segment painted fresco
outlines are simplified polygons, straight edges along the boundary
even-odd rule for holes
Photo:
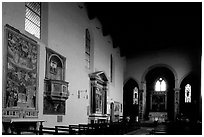
[[[6,100],[6,107],[34,108],[36,107],[36,103],[37,81],[37,63],[38,49],[37,44],[21,35],[21,34],[15,32],[9,29],[6,29],[6,33],[7,53],[7,67],[6,65],[7,73],[7,81],[5,98]]]

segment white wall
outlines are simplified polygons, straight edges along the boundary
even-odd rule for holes
[[[110,36],[103,36],[101,29],[97,29],[96,27],[102,28],[100,23],[97,19],[89,20],[85,7],[82,3],[48,3],[47,6],[42,6],[45,7],[42,12],[49,16],[42,15],[47,19],[42,19],[44,27],[42,29],[43,33],[42,40],[39,40],[24,31],[24,17],[25,11],[24,2],[21,3],[3,3],[2,28],[5,24],[9,24],[28,36],[36,40],[40,46],[39,73],[39,96],[38,100],[39,114],[39,118],[44,119],[48,122],[43,123],[45,126],[58,125],[63,125],[84,123],[88,122],[87,108],[90,102],[90,86],[88,74],[93,72],[92,70],[97,71],[104,71],[108,78],[110,77],[110,55],[113,54],[115,65],[114,77],[114,82],[109,84],[109,99],[113,99],[114,101],[123,102],[123,85],[125,58],[120,57],[119,49],[117,48],[114,49],[112,45],[112,41]],[[65,57],[66,57],[66,64],[65,81],[69,81],[69,89],[70,95],[66,103],[66,113],[63,117],[63,122],[57,123],[57,115],[43,115],[43,95],[44,89],[45,67],[45,62],[46,54],[45,47],[50,48]],[[93,64],[91,70],[86,69],[85,64],[85,30],[87,27],[91,33],[91,38],[93,50]],[[77,98],[77,90],[88,90],[89,99],[80,98],[82,99]],[[83,6],[82,9],[78,7],[79,4]],[[47,3],[42,3],[45,5]]]
[[[158,64],[164,64],[168,65],[175,70],[178,76],[178,80],[180,81],[183,77],[191,71],[192,71],[192,65],[191,67],[192,61],[192,60],[189,55],[188,52],[185,52],[185,49],[181,50],[170,48],[170,49],[150,51],[147,51],[143,53],[138,53],[138,55],[134,57],[128,58],[127,59],[127,67],[125,80],[128,80],[130,77],[135,79],[140,82],[142,81],[142,77],[146,70],[153,65]]]

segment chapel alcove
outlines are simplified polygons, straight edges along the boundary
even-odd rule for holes
[[[180,87],[181,88],[180,93],[180,115],[181,115],[186,118],[187,118],[191,121],[194,121],[201,120],[201,116],[199,116],[199,108],[201,104],[200,98],[199,98],[201,93],[198,91],[201,91],[199,86],[197,85],[200,85],[200,78],[195,75],[192,73],[188,75],[182,80]]]
[[[138,84],[134,79],[130,78],[125,84],[123,88],[123,106],[124,104],[123,111],[124,113],[123,114],[124,118],[129,117],[131,122],[135,122],[136,121],[136,117],[138,117],[139,111],[139,97],[138,99],[139,93],[139,88]]]
[[[174,75],[172,72],[172,71],[165,67],[156,67],[148,72],[145,78],[146,82],[146,103],[145,120],[156,121],[164,122],[167,120],[173,120],[174,118],[174,96],[175,80]],[[164,89],[162,86],[159,88],[162,88],[159,90],[155,88],[156,84],[160,84],[162,85],[163,81],[166,84]]]

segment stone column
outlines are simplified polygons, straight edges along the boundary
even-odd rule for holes
[[[150,111],[152,111],[152,91],[150,94]]]
[[[165,111],[167,111],[167,91],[165,94]]]
[[[145,82],[141,82],[140,88],[139,91],[139,118],[140,120],[144,120],[145,111],[146,105],[146,83]]]
[[[143,120],[144,116],[143,118],[144,113],[143,108],[143,90],[139,90],[139,119],[140,121]]]
[[[175,93],[174,96],[174,120],[176,120],[176,118],[179,113],[179,107],[180,93],[180,88],[174,88]]]

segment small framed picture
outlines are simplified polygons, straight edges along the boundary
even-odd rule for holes
[[[50,63],[50,73],[56,74],[57,72],[57,62],[51,60]]]

